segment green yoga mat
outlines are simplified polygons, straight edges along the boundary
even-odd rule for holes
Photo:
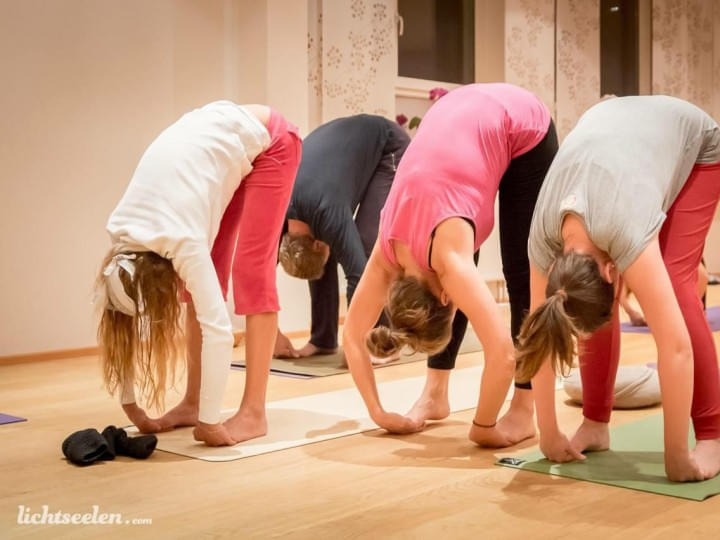
[[[662,415],[653,415],[645,419],[618,427],[611,430],[611,451],[588,453],[585,461],[560,464],[550,462],[538,451],[498,460],[497,464],[520,469],[664,495],[686,499],[701,501],[720,492],[720,476],[707,481],[692,483],[677,483],[669,481],[665,476],[663,456],[663,428]],[[691,436],[691,448],[695,438]]]

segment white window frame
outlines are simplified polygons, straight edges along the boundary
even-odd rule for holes
[[[421,99],[429,99],[429,93],[431,89],[441,87],[450,90],[460,87],[461,84],[439,81],[399,76],[396,77],[395,90],[396,97],[401,97]]]

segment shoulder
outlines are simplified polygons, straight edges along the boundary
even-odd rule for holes
[[[472,257],[474,252],[475,232],[473,226],[466,218],[460,217],[451,217],[441,222],[435,229],[432,245],[432,260],[433,268],[439,270],[442,266],[444,260],[457,255]]]

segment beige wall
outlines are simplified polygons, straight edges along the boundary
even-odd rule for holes
[[[315,87],[323,79],[316,65],[323,57],[308,56],[308,34],[320,32],[334,21],[320,22],[319,11],[329,0],[4,0],[0,5],[0,112],[4,128],[0,137],[0,356],[94,345],[91,291],[99,259],[109,246],[103,224],[125,188],[140,155],[156,135],[183,112],[214,99],[270,103],[307,134],[324,112]],[[555,38],[553,0],[476,0],[478,29],[476,57],[478,80],[508,80],[537,91],[555,111]],[[281,306],[280,323],[284,330],[306,329],[309,325],[309,302],[306,284],[278,273]],[[496,238],[492,237],[481,257],[481,273],[491,279],[500,273]],[[720,69],[720,7],[712,9],[712,43],[703,49]],[[422,113],[429,102],[402,95],[397,99],[397,112]],[[664,17],[664,7],[693,5],[700,0],[655,0],[654,18]],[[656,28],[653,82],[661,81]],[[720,271],[719,258],[711,251],[708,258],[712,270]],[[714,91],[711,100],[717,117],[720,105],[720,92]],[[559,6],[578,6],[577,1],[558,0]],[[674,35],[683,41],[694,35],[684,31]],[[378,44],[364,44],[364,54],[374,50]],[[385,77],[377,84],[392,90]],[[393,0],[383,0],[382,5],[393,6]]]
[[[94,345],[91,290],[99,260],[109,245],[103,223],[122,194],[142,152],[156,135],[185,111],[215,99],[227,98],[242,102],[268,101],[302,127],[304,121],[294,101],[296,79],[286,78],[282,95],[267,91],[283,74],[268,68],[268,55],[280,56],[279,50],[266,46],[269,27],[287,43],[301,44],[304,57],[306,29],[298,24],[297,0],[123,0],[4,0],[0,5],[0,61],[3,82],[0,86],[0,113],[4,128],[0,133],[0,254],[0,356]],[[295,306],[307,301],[305,284],[285,277],[280,280],[281,303]],[[307,309],[282,314],[284,325],[290,329],[307,328]],[[306,75],[292,74],[302,79],[298,87],[307,86]]]

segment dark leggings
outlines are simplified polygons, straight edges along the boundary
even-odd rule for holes
[[[499,187],[499,228],[501,255],[504,275],[506,281],[511,311],[511,332],[515,343],[524,317],[530,306],[529,263],[527,252],[527,244],[532,217],[536,201],[545,176],[558,149],[557,137],[554,125],[551,121],[547,134],[533,149],[513,159],[502,177]],[[467,327],[468,320],[464,313],[458,310],[453,321],[451,341],[445,350],[428,358],[428,367],[435,369],[452,369],[455,365],[455,361]],[[530,388],[528,384],[515,384],[521,388]],[[478,253],[475,253],[474,262],[478,262]]]

